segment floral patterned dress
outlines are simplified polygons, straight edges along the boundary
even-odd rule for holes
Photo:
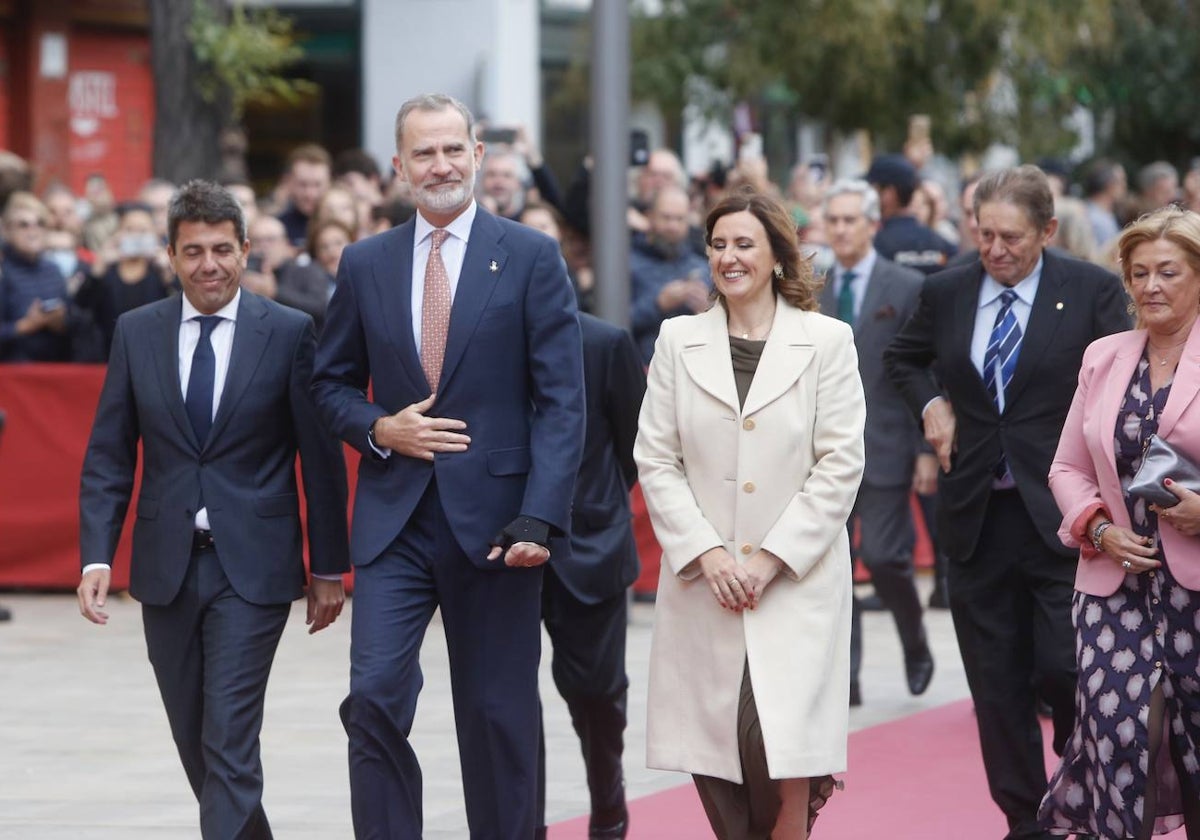
[[[1099,597],[1076,592],[1073,603],[1079,671],[1076,727],[1039,810],[1042,823],[1051,834],[1086,833],[1113,840],[1137,837],[1142,827],[1148,758],[1148,719],[1152,692],[1161,684],[1164,698],[1164,735],[1157,762],[1158,804],[1154,833],[1165,833],[1183,825],[1180,782],[1170,758],[1170,750],[1181,756],[1193,790],[1200,790],[1200,629],[1200,593],[1185,588],[1176,581],[1160,545],[1158,559],[1164,564],[1157,570],[1128,576],[1112,596]],[[1140,360],[1117,420],[1115,435],[1116,466],[1134,532],[1158,539],[1158,517],[1144,501],[1128,495],[1128,485],[1141,463],[1143,449],[1158,427],[1158,418],[1169,396],[1170,382],[1152,394],[1148,359]]]

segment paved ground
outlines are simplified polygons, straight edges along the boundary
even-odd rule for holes
[[[102,628],[87,624],[78,614],[73,595],[0,593],[0,602],[13,609],[14,621],[0,625],[0,838],[11,840],[168,840],[198,837],[196,807],[174,751],[145,652],[138,605],[123,596],[110,601],[111,624]],[[348,679],[349,607],[336,625],[312,638],[305,633],[302,604],[297,604],[279,651],[270,686],[263,739],[267,811],[279,840],[340,840],[351,837],[344,734],[336,714]],[[930,611],[927,621],[938,669],[928,694],[912,699],[905,690],[900,648],[889,616],[868,612],[865,623],[864,706],[851,712],[854,730],[967,696],[947,611]],[[425,771],[426,838],[466,839],[444,640],[436,616],[421,655],[426,678],[413,739]],[[634,797],[688,782],[687,776],[644,769],[645,686],[653,606],[634,604],[629,635],[630,717],[625,761],[629,796]],[[578,748],[565,708],[551,685],[548,654],[542,665],[549,761],[548,816],[551,822],[587,813],[587,792]]]

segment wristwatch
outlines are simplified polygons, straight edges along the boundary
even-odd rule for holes
[[[1096,551],[1099,552],[1103,551],[1102,540],[1104,534],[1113,523],[1109,520],[1103,520],[1091,531],[1091,541]]]

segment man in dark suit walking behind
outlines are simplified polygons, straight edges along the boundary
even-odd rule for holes
[[[304,593],[305,574],[295,466],[298,452],[302,463],[311,567],[307,621],[313,633],[334,622],[343,605],[342,573],[348,570],[345,467],[339,442],[322,429],[308,391],[316,344],[311,318],[239,289],[249,247],[241,207],[224,188],[195,180],[181,188],[170,203],[168,253],[184,294],[134,310],[118,319],[108,369],[82,471],[80,500],[82,580],[77,591],[82,614],[103,625],[113,557],[132,493],[140,439],[143,465],[130,572],[130,591],[142,604],[147,648],[184,770],[199,802],[201,835],[207,840],[265,840],[272,835],[263,807],[259,740],[268,675],[292,602]]]
[[[350,557],[356,569],[349,694],[340,710],[349,739],[352,810],[357,837],[416,838],[422,835],[422,775],[408,737],[422,680],[417,656],[433,611],[439,607],[447,642],[467,816],[472,838],[528,840],[535,832],[539,707],[537,689],[543,566],[550,558],[550,537],[568,534],[572,494],[584,440],[582,353],[575,298],[557,242],[531,228],[491,215],[474,203],[474,182],[483,153],[467,108],[447,95],[431,94],[408,100],[397,113],[395,168],[411,187],[418,215],[397,228],[351,245],[344,252],[317,354],[313,394],[332,431],[363,453],[358,476]]]
[[[974,199],[979,226],[980,258],[973,263],[928,278],[917,311],[884,354],[886,370],[918,417],[940,463],[939,534],[949,560],[950,609],[973,700],[991,796],[1008,819],[1010,840],[1051,837],[1037,827],[1036,812],[1047,786],[1036,700],[1039,696],[1053,709],[1054,747],[1059,754],[1073,726],[1076,677],[1071,611],[1076,552],[1063,546],[1056,534],[1061,517],[1047,484],[1048,472],[1074,391],[1084,349],[1093,339],[1129,328],[1125,297],[1118,278],[1101,268],[1046,250],[1057,228],[1052,195],[1045,175],[1034,166],[1023,166],[987,175],[977,186]],[[940,388],[929,374],[936,367]]]
[[[870,572],[876,593],[894,618],[904,654],[906,676],[910,693],[920,695],[928,688],[934,668],[914,579],[913,556],[915,537],[909,498],[915,484],[936,485],[936,465],[931,454],[917,454],[921,446],[920,432],[906,404],[883,370],[883,351],[915,310],[923,279],[919,272],[897,265],[876,252],[871,242],[881,220],[878,194],[866,181],[848,180],[834,183],[826,195],[824,211],[827,234],[836,259],[820,298],[821,313],[846,321],[852,326],[867,406],[865,438],[866,460],[863,480],[848,526],[860,531],[860,556]],[[850,705],[861,704],[859,676],[862,653],[861,606],[855,597],[852,612]]]
[[[638,476],[632,452],[646,379],[638,348],[628,332],[585,313],[580,313],[587,415],[584,453],[575,487],[571,535],[561,556],[547,566],[542,592],[542,617],[553,646],[552,673],[557,689],[566,702],[583,755],[591,801],[589,839],[625,838],[628,830],[622,763],[628,682],[625,666],[627,611],[626,589],[638,575],[638,559],[632,529],[629,493]],[[543,747],[539,799],[539,837],[544,837],[545,752]]]

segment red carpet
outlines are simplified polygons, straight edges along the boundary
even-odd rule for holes
[[[849,771],[842,776],[846,786],[823,808],[812,833],[815,840],[999,840],[1006,832],[1005,822],[988,795],[970,701],[960,701],[851,734],[849,744]],[[631,801],[631,840],[698,840],[713,837],[690,781],[678,787]],[[587,840],[586,816],[550,827],[549,840]],[[1180,830],[1164,837],[1182,840],[1184,832]],[[1048,768],[1056,766],[1052,755],[1048,756]]]

